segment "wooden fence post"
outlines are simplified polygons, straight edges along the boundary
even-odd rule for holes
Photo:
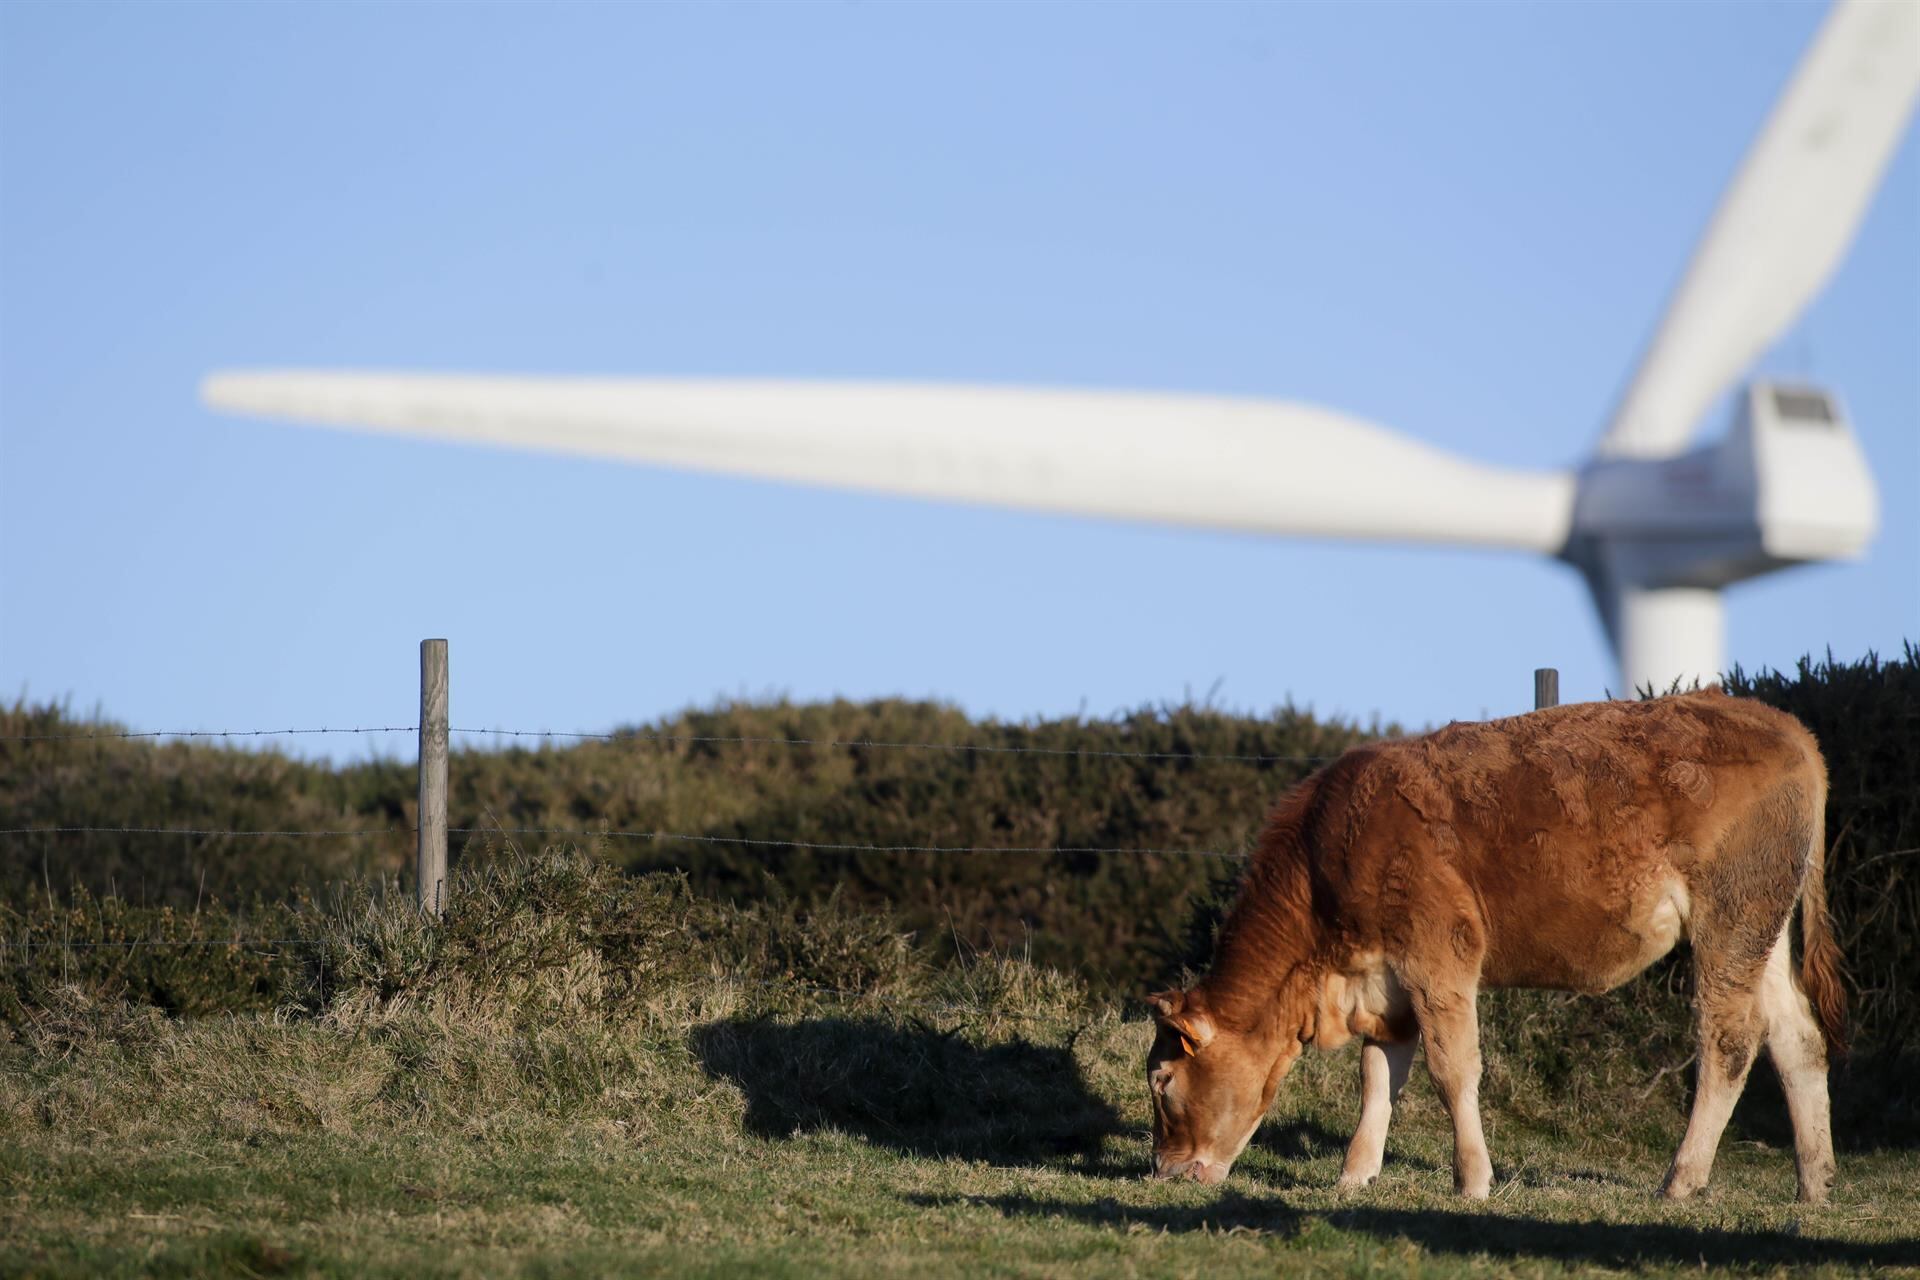
[[[1539,668],[1534,671],[1534,704],[1536,710],[1557,706],[1559,701],[1558,672],[1556,668]]]
[[[446,909],[449,706],[448,648],[446,639],[425,639],[421,643],[417,873],[417,891],[420,908],[438,915]]]

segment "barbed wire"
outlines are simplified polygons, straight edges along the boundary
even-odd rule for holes
[[[451,734],[473,737],[615,742],[635,741],[680,745],[758,745],[847,749],[909,750],[1064,757],[1317,764],[1332,762],[1338,755],[1296,755],[1178,751],[1140,751],[958,743],[936,743],[859,739],[822,739],[793,737],[659,734],[642,731],[586,732],[462,727],[447,730]],[[0,741],[31,742],[154,739],[160,738],[201,739],[252,738],[295,735],[417,733],[418,725],[398,726],[336,727],[239,730],[123,731],[33,735],[0,735]]]
[[[897,1008],[927,1009],[952,1015],[976,1015],[1026,1021],[1046,1020],[1047,1015],[1020,1011],[983,1008],[954,1001],[932,1000],[837,988],[823,987],[786,979],[751,979],[731,977],[720,979],[723,985],[799,992],[849,1001],[870,1002]]]
[[[1247,854],[1223,850],[1068,846],[973,846],[887,845],[701,835],[657,831],[577,828],[514,827],[449,828],[449,834],[551,835],[624,838],[847,852],[967,854],[992,853],[1027,854],[1049,853],[1190,856],[1243,859]]]
[[[298,938],[254,939],[249,938],[237,939],[230,938],[90,940],[51,942],[19,941],[0,938],[0,955],[10,949],[31,950],[49,950],[113,948],[218,946],[231,948],[252,949],[273,946],[312,946],[325,945],[326,939]]]
[[[448,835],[526,835],[632,839],[834,852],[944,854],[1087,854],[1137,856],[1194,856],[1244,861],[1248,854],[1227,850],[1074,846],[982,846],[892,845],[723,836],[650,830],[491,826],[487,827],[448,827]],[[0,836],[61,835],[77,834],[265,838],[290,837],[365,837],[418,834],[414,828],[288,831],[75,826],[0,829]]]
[[[1009,754],[1162,760],[1209,760],[1286,763],[1327,763],[1339,756],[1313,756],[1172,751],[1140,751],[953,743],[932,743],[861,739],[822,739],[768,736],[675,735],[623,730],[609,733],[458,728],[449,733],[497,737],[607,741],[615,742],[633,740],[678,744],[766,745],[832,748],[944,751],[962,753]]]
[[[860,739],[650,733],[645,731],[579,732],[462,727],[447,731],[465,737],[700,745],[800,747],[851,750],[899,750],[1070,758],[1322,764],[1337,757],[1183,751],[1142,751]],[[569,837],[579,839],[616,839],[845,853],[972,855],[995,854],[1042,854],[1197,857],[1245,861],[1247,854],[1225,850],[1064,846],[897,845],[723,836],[655,830],[493,826],[448,828],[448,835]],[[5,827],[0,837],[103,835],[232,839],[323,838],[360,839],[417,834],[412,827],[256,830],[189,827],[86,826]],[[96,731],[76,733],[0,735],[0,743],[159,739],[222,740],[311,735],[369,735],[419,732],[419,725],[212,730]],[[0,956],[12,952],[220,947],[253,954],[272,955],[271,949],[327,946],[325,938],[227,938],[159,938],[44,941],[0,939]],[[729,976],[720,980],[725,986],[794,992],[827,999],[946,1014],[1034,1021],[1045,1015],[816,985],[789,979],[768,980]]]
[[[330,727],[209,731],[199,730],[123,731],[52,734],[0,735],[0,741],[40,742],[55,741],[121,740],[155,738],[230,738],[330,734],[373,734],[418,731],[418,725],[402,726]]]
[[[162,835],[205,837],[249,837],[270,838],[293,837],[320,838],[345,837],[369,837],[397,834],[417,834],[413,828],[339,829],[319,830],[251,830],[147,827],[60,826],[56,827],[32,827],[0,829],[0,836],[89,834]]]

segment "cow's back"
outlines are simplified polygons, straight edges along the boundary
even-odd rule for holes
[[[1403,949],[1438,916],[1455,921],[1458,949],[1482,952],[1486,984],[1605,989],[1640,971],[1685,933],[1696,885],[1715,874],[1716,860],[1741,856],[1738,833],[1824,796],[1824,768],[1811,735],[1791,715],[1713,691],[1645,701],[1576,704],[1492,722],[1455,724],[1426,736],[1360,748],[1329,768],[1319,782],[1306,842],[1320,902],[1358,951]]]

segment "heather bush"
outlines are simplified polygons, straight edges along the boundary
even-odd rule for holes
[[[1271,801],[1314,766],[1371,733],[1288,710],[1260,719],[1189,706],[1105,719],[981,725],[937,704],[890,702],[717,707],[604,741],[532,750],[467,748],[454,755],[454,826],[474,828],[456,854],[461,888],[444,923],[424,922],[410,904],[411,766],[390,759],[329,767],[231,747],[105,738],[0,744],[0,826],[148,826],[368,832],[365,838],[61,836],[13,838],[0,906],[0,1013],[16,1024],[63,986],[105,1001],[193,1014],[285,1005],[320,1013],[348,994],[361,1010],[434,1000],[627,1013],[698,975],[947,1000],[983,1009],[1039,1003],[1059,1013],[1092,995],[1133,993],[1203,967],[1238,864],[1177,854],[1079,855],[1071,847],[1242,850]],[[1815,730],[1830,764],[1828,875],[1833,914],[1856,987],[1853,1094],[1913,1116],[1920,1029],[1909,1009],[1920,966],[1920,654],[1910,645],[1897,660],[1803,662],[1793,674],[1731,672],[1727,688],[1786,708]],[[1487,999],[1489,1094],[1521,1107],[1583,1091],[1684,1091],[1690,1042],[1683,957],[1604,998],[1501,992]],[[24,704],[0,712],[0,739],[113,728]],[[802,843],[1052,849],[1052,853],[944,855],[806,849]],[[524,854],[524,827],[600,832],[570,839],[592,856]],[[632,838],[620,832],[660,832],[769,842],[733,845]],[[880,747],[886,743],[1042,748],[1042,753]]]

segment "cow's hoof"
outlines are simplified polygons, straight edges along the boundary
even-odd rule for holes
[[[1830,1158],[1808,1162],[1808,1167],[1802,1169],[1797,1180],[1798,1189],[1797,1200],[1801,1203],[1816,1206],[1826,1204],[1836,1173],[1834,1163]]]
[[[1456,1173],[1454,1187],[1456,1194],[1469,1200],[1485,1200],[1489,1198],[1492,1184],[1492,1175],[1490,1170],[1484,1173],[1463,1174]]]
[[[1370,1173],[1364,1174],[1343,1172],[1336,1184],[1336,1191],[1343,1192],[1352,1192],[1362,1190],[1371,1185],[1378,1173]]]

